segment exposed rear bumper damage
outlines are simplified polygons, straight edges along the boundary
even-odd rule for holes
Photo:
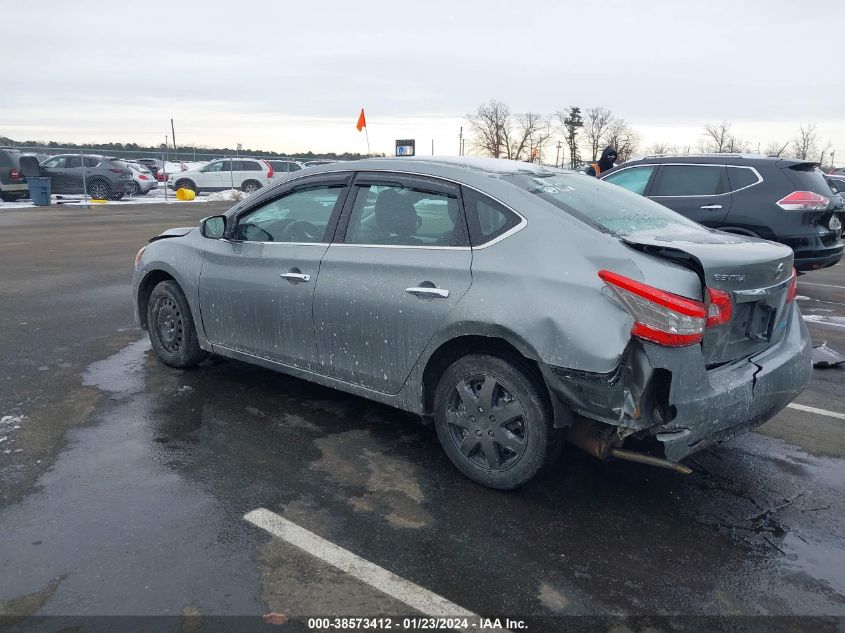
[[[574,413],[603,423],[571,431],[572,441],[600,458],[610,457],[612,448],[620,448],[628,438],[657,440],[666,459],[675,463],[690,454],[749,431],[770,419],[780,411],[804,389],[812,373],[812,349],[809,334],[797,308],[793,307],[785,335],[778,343],[756,355],[709,370],[703,364],[700,346],[696,345],[678,348],[666,348],[632,339],[615,371],[605,375],[547,366],[541,368],[552,393]],[[570,426],[574,421],[560,418],[559,426]],[[585,427],[575,418],[575,425]]]

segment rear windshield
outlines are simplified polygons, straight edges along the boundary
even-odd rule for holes
[[[811,191],[828,197],[832,192],[830,187],[822,172],[814,164],[806,163],[789,166],[786,170],[789,178],[795,186],[803,190]]]
[[[635,232],[653,230],[665,230],[673,233],[693,230],[708,231],[704,227],[651,200],[620,187],[588,176],[553,173],[547,176],[522,174],[505,176],[504,178],[593,227],[603,232],[619,237],[625,237]]]

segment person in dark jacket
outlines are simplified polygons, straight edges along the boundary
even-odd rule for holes
[[[590,164],[584,172],[588,175],[597,177],[602,173],[613,167],[618,155],[616,150],[611,146],[607,146],[603,151],[599,160],[595,163]]]

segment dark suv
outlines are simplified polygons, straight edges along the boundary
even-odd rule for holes
[[[728,232],[759,237],[788,245],[793,249],[796,270],[805,271],[828,267],[837,263],[843,255],[842,226],[845,204],[841,195],[833,191],[816,163],[802,160],[731,154],[689,156],[651,156],[627,162],[602,174],[601,178],[652,199],[701,224]]]
[[[28,196],[28,186],[26,181],[22,176],[20,172],[20,163],[21,151],[10,149],[0,149],[0,200],[5,201],[11,201]]]

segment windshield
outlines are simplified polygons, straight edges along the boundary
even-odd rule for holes
[[[624,237],[636,232],[646,230],[658,230],[671,232],[708,231],[704,227],[649,199],[612,184],[583,175],[552,173],[548,175],[534,175],[522,174],[505,176],[504,178],[593,227],[603,232],[619,237]]]

